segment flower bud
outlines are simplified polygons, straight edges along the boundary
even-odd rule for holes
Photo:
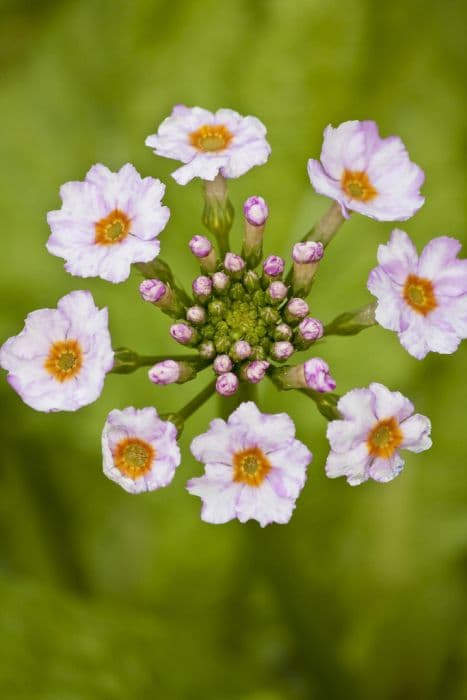
[[[303,297],[307,296],[311,288],[314,276],[317,270],[318,265],[324,254],[324,248],[322,242],[313,241],[299,242],[294,246],[292,255],[293,259],[293,264],[292,287],[295,295]]]
[[[210,296],[212,292],[212,282],[210,277],[204,275],[200,275],[193,281],[192,286],[193,292],[199,301],[203,302],[207,301]]]
[[[330,374],[329,366],[322,358],[316,357],[310,359],[304,363],[304,372],[306,384],[308,387],[320,393],[324,393],[332,391],[336,388],[336,383]]]
[[[269,213],[267,204],[263,198],[259,196],[251,196],[245,201],[243,209],[245,218],[250,225],[258,227],[265,225]]]
[[[252,349],[250,345],[247,341],[242,340],[238,340],[234,345],[232,349],[232,355],[234,359],[238,361],[247,359],[251,355]]]
[[[212,276],[212,280],[214,289],[217,293],[221,294],[227,291],[229,287],[231,282],[230,277],[223,272],[215,272]]]
[[[274,330],[274,336],[275,340],[279,341],[290,340],[293,334],[292,328],[288,324],[284,323],[279,323]]]
[[[266,306],[260,309],[260,317],[265,323],[270,325],[278,323],[281,317],[279,311],[275,308],[271,306]]]
[[[224,302],[219,299],[215,299],[208,304],[208,308],[209,316],[212,317],[222,318],[224,315],[226,310],[226,306]]]
[[[140,284],[139,289],[142,299],[152,303],[168,315],[177,318],[184,315],[185,307],[175,291],[173,290],[168,282],[165,283],[158,279],[145,279]]]
[[[167,290],[167,286],[161,280],[157,279],[145,279],[140,283],[139,287],[139,291],[142,299],[147,302],[154,303],[158,301],[163,297]]]
[[[224,259],[224,266],[227,271],[231,273],[231,276],[237,278],[241,277],[245,266],[245,262],[242,257],[239,256],[232,252],[228,252]]]
[[[278,304],[284,300],[287,295],[288,289],[286,285],[281,281],[272,281],[266,291],[267,298],[270,302],[274,304]]]
[[[306,317],[309,312],[309,307],[306,301],[300,298],[297,297],[290,299],[285,310],[284,317],[288,323],[295,323],[300,320]]]
[[[216,353],[216,349],[214,343],[210,340],[206,340],[201,343],[198,349],[200,356],[204,359],[210,360],[215,357]]]
[[[196,325],[201,325],[205,323],[206,319],[206,310],[201,306],[197,305],[191,307],[187,309],[186,316],[187,320]]]
[[[260,280],[258,274],[254,270],[250,269],[245,274],[243,278],[243,285],[249,292],[253,292],[260,289]]]
[[[170,333],[173,339],[179,343],[183,345],[192,345],[196,344],[198,337],[197,331],[190,326],[184,323],[175,323],[170,328]]]
[[[231,396],[237,392],[239,385],[239,380],[237,376],[231,372],[228,372],[219,376],[216,382],[216,391],[221,395],[226,397]]]
[[[223,355],[219,355],[214,359],[213,366],[214,371],[218,374],[224,374],[228,372],[232,369],[232,361],[230,357],[226,354],[221,354]]]
[[[294,245],[292,255],[293,261],[300,264],[307,264],[321,261],[324,254],[324,248],[322,242],[312,241],[307,241],[305,242],[300,242]]]
[[[248,381],[255,384],[259,383],[264,377],[268,368],[270,363],[265,360],[255,360],[248,364],[244,369],[244,375],[247,380]]]
[[[317,319],[311,317],[307,317],[300,323],[298,327],[297,338],[298,340],[306,343],[310,343],[315,341],[322,337],[323,333],[323,326],[321,322]]]
[[[271,355],[278,361],[286,361],[294,352],[294,346],[288,341],[278,341],[273,344],[271,351]]]
[[[202,270],[208,272],[213,272],[216,268],[217,262],[217,258],[211,242],[204,236],[200,235],[196,235],[189,241],[189,246],[192,253],[199,259]]]
[[[166,385],[175,383],[179,380],[180,374],[180,370],[179,363],[173,360],[165,360],[154,365],[148,372],[149,379],[155,384],[160,385]]]
[[[285,265],[284,259],[279,256],[271,255],[264,260],[263,265],[263,271],[266,278],[276,278],[280,277],[283,273]]]

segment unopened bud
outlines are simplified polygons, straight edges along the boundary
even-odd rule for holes
[[[187,320],[196,325],[201,325],[205,323],[206,319],[206,313],[205,309],[201,306],[196,305],[191,307],[187,309],[186,316]]]
[[[196,297],[199,301],[204,302],[208,300],[212,292],[212,282],[210,277],[204,275],[200,275],[193,281],[192,286],[193,292]]]
[[[226,354],[221,354],[223,355],[219,355],[214,359],[213,366],[214,371],[218,374],[224,374],[228,372],[232,369],[232,361],[230,357]]]
[[[170,316],[177,318],[184,314],[184,306],[172,288],[169,283],[165,283],[158,279],[145,279],[140,283],[139,288],[140,294],[143,300],[150,302],[159,308],[165,313]]]
[[[230,272],[232,277],[237,278],[241,277],[243,273],[245,266],[245,262],[242,257],[232,252],[228,252],[224,259],[224,266],[227,271]]]
[[[316,357],[310,359],[304,363],[304,372],[306,384],[308,387],[320,393],[324,393],[332,391],[336,388],[336,382],[330,374],[329,366],[322,358]]]
[[[244,203],[245,227],[245,232],[242,250],[242,254],[251,268],[256,267],[260,261],[262,256],[262,249],[263,233],[268,214],[268,208],[265,200],[261,197],[251,197]]]
[[[293,323],[298,321],[306,317],[309,312],[309,307],[306,301],[298,297],[294,297],[289,301],[285,310],[284,317],[288,323]]]
[[[212,280],[214,289],[218,294],[222,294],[227,291],[230,285],[231,281],[229,276],[223,272],[215,272],[212,276]]]
[[[324,249],[321,242],[311,241],[307,241],[294,244],[292,255],[294,262],[301,264],[307,264],[321,261],[324,254]]]
[[[196,331],[190,326],[184,323],[175,323],[170,328],[170,333],[173,339],[179,343],[183,345],[192,345],[196,344],[198,335]]]
[[[284,259],[279,256],[271,255],[266,258],[263,263],[263,272],[266,279],[271,278],[279,278],[283,273],[285,265]]]
[[[252,349],[250,345],[247,341],[242,340],[238,340],[234,345],[232,349],[232,355],[234,359],[238,361],[247,359],[251,355]]]
[[[294,346],[288,341],[278,341],[273,344],[271,351],[271,355],[278,361],[286,361],[294,352]]]
[[[158,385],[166,385],[178,382],[180,377],[180,366],[178,362],[173,360],[166,360],[156,364],[149,370],[148,375],[151,382]]]
[[[279,323],[274,330],[274,339],[278,341],[291,340],[293,333],[292,328],[288,324],[284,323]]]
[[[201,357],[204,359],[210,360],[215,357],[216,353],[216,349],[214,343],[210,340],[206,340],[201,343],[198,348],[198,351]]]
[[[299,324],[297,334],[297,340],[302,343],[308,344],[317,340],[323,336],[323,325],[319,320],[311,317],[307,317]]]
[[[226,397],[231,396],[237,392],[239,385],[239,380],[237,376],[231,372],[228,372],[219,376],[216,382],[216,391],[221,395]]]
[[[260,289],[260,280],[258,274],[254,270],[250,269],[244,274],[243,281],[244,286],[248,291],[253,292]]]
[[[273,281],[266,290],[266,294],[267,298],[271,303],[275,304],[279,304],[284,300],[287,295],[288,289],[286,285],[281,281]]]
[[[316,273],[319,262],[322,258],[324,253],[324,248],[322,242],[313,241],[299,242],[294,246],[292,256],[294,261],[293,266],[292,286],[294,294],[304,297],[307,296],[311,288],[314,276]]]
[[[251,196],[245,201],[243,209],[245,218],[250,225],[258,227],[265,225],[269,212],[268,207],[264,199],[259,196]]]
[[[255,360],[248,364],[244,369],[244,375],[247,380],[248,381],[255,384],[259,383],[265,376],[267,370],[269,366],[269,362],[262,360]]]
[[[196,235],[189,241],[189,246],[192,253],[199,259],[202,270],[208,272],[213,272],[216,268],[217,262],[217,258],[211,242],[204,236],[200,235]]]

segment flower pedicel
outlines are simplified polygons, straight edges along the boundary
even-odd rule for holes
[[[182,185],[197,177],[203,180],[204,208],[201,219],[214,240],[192,230],[189,248],[199,267],[188,294],[177,281],[171,267],[159,256],[159,235],[167,223],[170,212],[161,202],[165,186],[153,177],[142,178],[129,163],[114,174],[103,165],[92,166],[83,182],[68,183],[61,188],[62,208],[47,216],[52,232],[47,245],[50,252],[65,259],[70,274],[121,282],[128,278],[132,264],[144,277],[139,286],[140,298],[171,318],[170,334],[182,353],[144,356],[124,346],[112,350],[105,309],[99,310],[88,291],[71,292],[60,300],[56,309],[43,309],[29,314],[22,332],[6,341],[0,351],[0,363],[8,372],[8,381],[28,405],[40,411],[74,410],[99,398],[107,372],[129,374],[141,367],[149,368],[147,379],[157,386],[190,382],[202,371],[211,375],[205,387],[179,410],[160,417],[154,407],[115,409],[108,416],[102,436],[104,473],[130,493],[150,491],[169,485],[181,460],[177,437],[191,415],[216,392],[223,419],[215,418],[207,432],[192,439],[192,454],[205,465],[205,473],[188,481],[187,491],[202,498],[202,519],[211,523],[255,519],[262,525],[289,522],[313,455],[295,436],[295,426],[288,414],[263,414],[253,400],[256,385],[269,378],[280,391],[296,390],[311,399],[329,423],[327,434],[331,448],[325,467],[328,477],[344,476],[352,486],[370,479],[384,483],[398,476],[403,466],[400,450],[419,452],[430,448],[430,422],[403,395],[377,383],[339,395],[333,393],[337,384],[321,351],[321,339],[337,335],[353,335],[377,324],[397,332],[403,346],[419,360],[431,352],[452,353],[467,334],[467,262],[458,258],[460,244],[454,238],[438,237],[428,243],[419,258],[409,236],[396,228],[388,244],[378,247],[378,266],[370,273],[368,288],[378,299],[358,310],[342,313],[327,324],[315,317],[307,300],[320,266],[326,262],[325,249],[352,211],[383,221],[406,220],[422,206],[423,171],[411,161],[399,137],[380,138],[375,122],[352,121],[326,129],[320,160],[310,159],[307,170],[314,188],[337,202],[293,248],[288,261],[274,254],[262,259],[263,238],[269,214],[267,201],[255,194],[243,206],[243,242],[240,255],[231,248],[229,236],[235,212],[228,196],[228,181],[267,161],[270,149],[262,122],[223,108],[215,113],[179,105],[146,142],[157,154],[183,162],[172,176]],[[237,405],[228,417],[225,402]],[[294,361],[297,352],[306,353],[298,363]]]

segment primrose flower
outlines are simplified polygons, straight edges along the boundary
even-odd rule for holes
[[[317,192],[332,198],[340,204],[343,216],[348,218],[350,209],[380,221],[406,220],[415,214],[425,201],[419,190],[424,181],[424,173],[420,167],[410,161],[407,151],[401,139],[395,136],[382,139],[379,135],[376,123],[372,121],[355,121],[346,121],[335,128],[330,125],[325,129],[320,161],[313,159],[308,160],[308,173],[312,184]]]
[[[429,351],[450,355],[456,350],[461,340],[467,338],[467,260],[457,258],[461,245],[456,239],[444,236],[433,239],[427,244],[419,257],[411,239],[404,231],[395,228],[387,245],[379,245],[378,254],[379,266],[372,270],[367,283],[368,289],[379,299],[375,315],[379,324],[387,329],[396,331],[403,346],[410,354],[419,359],[423,359]]]
[[[130,493],[135,494],[160,488],[169,485],[181,460],[177,439],[177,430],[174,424],[159,418],[156,409],[152,407],[140,409],[129,407],[122,410],[115,409],[109,413],[102,433],[103,469],[105,475]]]
[[[295,425],[286,413],[272,415],[261,413],[253,402],[243,402],[230,416],[227,422],[218,418],[211,422],[209,430],[192,441],[191,450],[196,459],[205,464],[205,474],[188,482],[187,489],[190,493],[201,497],[203,504],[201,516],[204,521],[212,523],[224,523],[235,518],[242,522],[252,519],[257,520],[262,527],[272,522],[287,523],[290,519],[298,496],[306,480],[306,469],[312,458],[312,454],[302,443],[295,439]]]
[[[108,327],[107,309],[97,309],[90,291],[73,291],[60,299],[56,309],[41,309],[28,314],[24,329],[16,336],[9,338],[0,349],[0,365],[9,372],[7,380],[27,405],[39,411],[73,411],[96,400],[101,393],[106,373],[112,368],[114,359]]]
[[[381,482],[387,482],[395,478],[402,470],[405,461],[399,456],[399,449],[406,449],[413,452],[419,452],[429,449],[432,443],[430,437],[431,425],[428,418],[420,414],[414,414],[413,404],[399,392],[392,392],[380,383],[372,383],[369,387],[352,390],[339,399],[338,409],[343,418],[331,422],[328,426],[327,435],[331,448],[325,467],[327,476],[331,478],[345,476],[349,485],[358,485],[369,479]]]
[[[189,108],[183,105],[176,105],[173,109],[172,114],[163,121],[156,134],[148,136],[145,143],[153,149],[156,155],[180,161],[185,164],[171,174],[179,184],[185,185],[195,177],[212,181],[219,173],[225,178],[236,178],[244,174],[254,166],[264,164],[267,160],[271,150],[266,138],[266,129],[260,120],[252,116],[244,117],[231,109],[220,109],[214,113],[199,107]]]
[[[159,254],[160,246],[157,236],[166,226],[170,214],[169,209],[160,203],[166,188],[159,180],[150,177],[142,178],[131,164],[125,164],[116,174],[103,165],[97,164],[89,170],[83,182],[68,182],[59,189],[63,208],[48,213],[47,219],[52,232],[47,243],[47,248],[50,253],[66,260],[65,269],[73,275],[84,277],[99,277],[115,284],[128,279],[132,262],[149,262]]]

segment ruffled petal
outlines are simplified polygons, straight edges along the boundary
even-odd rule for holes
[[[427,417],[420,414],[414,414],[402,423],[400,427],[403,433],[403,442],[401,443],[401,447],[417,453],[428,449],[432,446],[432,441],[430,437],[431,429],[431,422]]]

